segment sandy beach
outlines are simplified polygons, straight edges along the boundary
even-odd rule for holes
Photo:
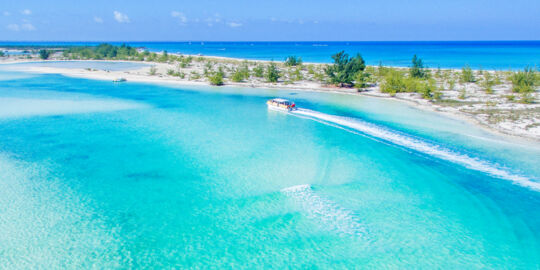
[[[328,86],[312,80],[306,79],[290,82],[269,83],[253,78],[242,82],[235,82],[225,79],[225,86],[256,88],[265,88],[328,92],[341,94],[360,95],[383,98],[390,98],[406,102],[412,106],[425,110],[434,111],[456,119],[470,122],[492,132],[517,138],[523,138],[527,140],[540,141],[540,103],[526,104],[509,102],[505,96],[510,92],[511,85],[507,82],[495,87],[493,94],[487,94],[476,84],[465,84],[454,89],[443,91],[443,99],[454,101],[459,100],[457,104],[453,102],[432,102],[423,98],[417,93],[399,93],[392,95],[381,92],[377,84],[360,91],[354,88]],[[167,74],[170,70],[179,70],[175,64],[154,62],[144,62],[147,66],[132,70],[122,70],[118,71],[95,69],[26,66],[18,68],[12,67],[21,71],[37,73],[52,73],[81,78],[111,81],[122,77],[131,82],[138,82],[183,85],[193,85],[206,86],[210,83],[203,77],[197,78],[172,76]],[[236,64],[242,61],[238,59],[222,57],[204,57],[204,61],[194,61],[190,67],[182,69],[186,74],[199,74],[204,72],[206,61],[213,61],[220,63],[226,68],[233,69]],[[10,64],[24,62],[33,62],[37,59],[8,59],[1,60],[0,64]],[[304,63],[320,70],[324,64]],[[249,60],[251,64],[266,64],[270,62],[261,60],[253,61]],[[458,99],[460,93],[460,89],[467,89],[467,95]],[[93,60],[91,61],[119,62],[131,62],[129,61]],[[497,121],[493,121],[493,117],[499,117]],[[497,114],[509,116],[505,117],[496,116]],[[303,78],[309,78],[307,72]],[[453,72],[460,72],[457,70],[449,70]],[[151,72],[152,67],[156,69]],[[520,116],[515,116],[517,112]]]

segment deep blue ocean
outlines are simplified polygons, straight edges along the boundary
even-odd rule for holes
[[[196,42],[128,42],[130,46],[144,47],[151,51],[160,51],[164,50],[175,53],[195,54],[264,60],[282,61],[288,56],[292,55],[302,57],[303,61],[326,63],[332,61],[331,55],[343,50],[352,55],[360,53],[369,65],[374,65],[409,66],[412,56],[416,54],[423,59],[426,65],[433,68],[460,68],[467,64],[476,69],[494,69],[498,70],[519,69],[529,66],[540,66],[540,41],[452,41],[392,42],[204,42],[198,41]],[[0,42],[0,46],[5,45],[96,45],[101,42]],[[118,45],[123,43],[119,42],[110,42]]]

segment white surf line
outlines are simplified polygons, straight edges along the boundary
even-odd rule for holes
[[[471,157],[465,154],[455,152],[446,148],[404,135],[400,134],[396,132],[359,119],[339,116],[327,114],[305,109],[298,109],[290,113],[293,115],[305,116],[313,120],[321,120],[329,123],[326,124],[335,124],[355,130],[379,139],[387,141],[397,145],[448,161],[461,165],[467,168],[485,173],[495,177],[511,181],[515,184],[525,187],[540,191],[540,183],[533,181],[525,176],[517,175],[500,168],[495,165],[480,159]]]
[[[310,185],[298,185],[282,189],[281,192],[292,199],[301,206],[304,211],[306,211],[308,218],[321,222],[320,225],[326,229],[344,234],[353,235],[361,235],[365,234],[363,228],[360,223],[352,212],[338,206],[333,202],[316,195],[313,191]]]

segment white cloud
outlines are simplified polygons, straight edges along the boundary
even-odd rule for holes
[[[12,14],[10,12],[6,11],[4,11],[3,14],[5,16],[9,16]]]
[[[32,13],[32,11],[28,9],[25,9],[20,12],[24,15],[31,15]]]
[[[23,23],[25,24],[21,24],[21,29],[25,31],[33,31],[37,29],[30,23]]]
[[[9,24],[8,26],[7,24],[7,29],[13,31],[19,31],[20,29],[19,25],[15,24]]]
[[[172,17],[174,18],[178,18],[181,23],[184,24],[188,21],[187,17],[181,12],[176,11],[172,11],[171,14]]]
[[[228,26],[234,28],[241,27],[242,25],[242,23],[232,22],[227,23]]]
[[[114,11],[114,18],[117,22],[122,23],[129,23],[130,21],[129,17],[125,14],[118,11]]]
[[[100,17],[95,16],[94,19],[93,17],[94,22],[99,23],[103,23],[103,19]]]
[[[204,20],[210,28],[211,27],[215,24],[213,23],[220,23],[221,21],[221,19],[217,17],[210,17]]]

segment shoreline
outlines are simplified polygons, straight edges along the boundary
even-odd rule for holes
[[[251,89],[276,89],[354,95],[397,100],[418,109],[437,113],[455,120],[464,121],[491,133],[508,138],[523,140],[530,142],[540,142],[540,136],[536,134],[523,134],[523,132],[509,131],[489,125],[474,117],[460,111],[432,103],[424,99],[419,98],[413,93],[399,93],[393,96],[370,89],[366,91],[359,91],[355,88],[350,88],[328,87],[315,83],[302,82],[301,84],[288,84],[253,82],[232,82],[227,81],[222,87],[239,87]],[[19,63],[62,62],[98,62],[109,63],[113,62],[136,63],[147,65],[147,66],[135,69],[128,70],[110,71],[95,69],[91,69],[48,67],[25,67],[21,69],[13,68],[10,70],[34,73],[47,74],[59,74],[70,77],[109,81],[119,78],[124,78],[131,82],[151,83],[180,86],[212,86],[207,81],[197,80],[181,79],[174,77],[159,75],[149,75],[148,70],[152,67],[157,67],[162,70],[169,67],[167,63],[145,62],[122,60],[57,60],[37,61],[34,59],[21,59],[14,61],[0,61],[0,66]],[[220,59],[230,60],[230,58],[216,57]],[[260,60],[260,62],[267,63],[271,61]]]

